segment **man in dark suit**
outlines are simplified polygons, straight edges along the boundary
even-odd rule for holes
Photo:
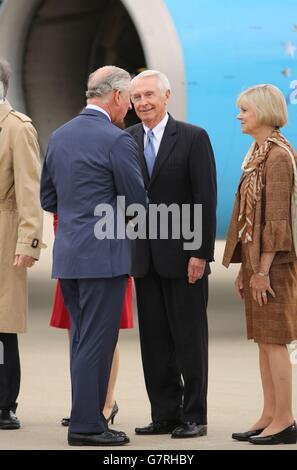
[[[167,239],[162,239],[160,230],[165,228],[161,217],[155,239],[137,240],[134,246],[134,261],[133,272],[136,286],[142,358],[147,391],[151,405],[152,423],[147,426],[135,429],[136,434],[143,435],[172,433],[172,437],[179,438],[205,435],[207,430],[208,333],[207,314],[209,262],[213,261],[216,224],[216,172],[212,147],[206,131],[201,128],[177,121],[167,113],[167,106],[170,95],[170,85],[166,76],[158,71],[146,71],[133,78],[131,85],[131,97],[136,113],[142,122],[127,129],[137,142],[139,147],[138,157],[150,201],[150,211],[153,204],[177,205],[182,210],[183,205],[188,205],[189,217],[183,217],[181,224],[188,222],[193,233],[200,227],[202,234],[202,244],[185,249],[185,237],[175,238],[171,230]],[[195,207],[202,204],[202,223],[194,219]]]
[[[65,303],[71,317],[71,358],[72,408],[68,438],[69,445],[121,445],[130,441],[124,432],[110,431],[102,412],[104,406],[114,349],[117,339],[127,279],[131,269],[130,240],[118,234],[118,229],[122,233],[125,228],[125,207],[119,207],[117,196],[125,196],[127,205],[138,203],[146,206],[146,194],[137,157],[137,147],[133,138],[111,123],[123,119],[131,105],[129,92],[130,76],[126,71],[110,65],[100,69],[90,75],[87,93],[88,105],[78,116],[54,132],[50,140],[43,168],[41,184],[41,202],[44,209],[58,214],[59,222],[55,240],[53,256],[53,278],[59,278]]]

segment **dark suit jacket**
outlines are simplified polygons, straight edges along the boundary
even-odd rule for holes
[[[147,205],[146,193],[138,161],[138,150],[134,140],[130,135],[113,125],[105,115],[97,110],[85,109],[81,114],[54,132],[50,140],[43,167],[41,182],[41,203],[44,210],[58,213],[59,223],[54,245],[53,260],[53,278],[107,278],[130,274],[131,268],[131,240],[116,237],[117,218],[120,218],[125,230],[125,220],[124,211],[117,209],[117,196],[126,196],[126,206],[135,203]],[[96,223],[100,220],[100,216],[94,215],[95,207],[100,204],[107,204],[115,210],[112,217],[115,228],[115,239],[96,239],[94,231]]]
[[[202,204],[202,244],[199,249],[185,252],[183,245],[186,240],[182,238],[178,240],[170,238],[166,240],[159,239],[153,240],[136,240],[133,244],[133,265],[132,272],[135,277],[142,277],[148,272],[151,261],[161,277],[168,278],[182,278],[187,277],[188,262],[190,257],[195,257],[213,261],[216,226],[216,172],[214,156],[209,137],[205,130],[193,125],[177,121],[169,116],[150,180],[143,152],[144,133],[143,124],[136,124],[126,130],[135,138],[139,148],[138,157],[149,198],[150,204],[159,204],[164,203],[168,205],[175,203],[180,207],[184,204],[191,204],[191,226],[193,230],[193,204]]]

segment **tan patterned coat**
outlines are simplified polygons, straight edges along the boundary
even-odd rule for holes
[[[39,259],[42,233],[42,212],[39,200],[39,176],[40,170],[39,149],[36,132],[31,123],[31,119],[24,115],[13,110],[8,102],[0,104],[0,333],[17,333],[26,331],[27,305],[27,269],[13,267],[14,258],[16,254],[32,256],[36,259]]]
[[[247,248],[249,255],[251,265],[254,273],[260,272],[260,256],[262,252],[277,252],[272,264],[278,264],[287,263],[297,260],[293,244],[291,224],[291,194],[293,186],[293,170],[291,161],[287,152],[280,147],[274,144],[270,151],[264,166],[264,187],[262,191],[262,198],[256,203],[253,240],[247,244]],[[238,240],[238,231],[239,195],[237,191],[234,208],[229,227],[223,260],[223,265],[228,267],[230,263],[239,263],[242,261],[241,250],[241,244]]]
[[[253,234],[253,241],[248,243],[238,243],[238,231],[237,222],[239,203],[239,196],[237,192],[234,210],[231,221],[224,256],[223,263],[227,268],[230,262],[242,262],[243,285],[248,339],[252,339],[258,343],[265,343],[288,344],[297,339],[297,264],[292,235],[291,220],[291,195],[293,187],[293,169],[289,154],[283,149],[274,144],[265,162],[262,198],[256,203],[255,222]],[[268,303],[261,307],[253,299],[249,283],[253,273],[259,272],[259,264],[261,252],[272,252],[276,253],[270,269],[270,282],[276,297],[268,296]]]

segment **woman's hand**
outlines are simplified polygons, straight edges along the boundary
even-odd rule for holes
[[[240,270],[235,280],[235,283],[234,283],[237,294],[240,297],[238,298],[244,299],[243,281],[242,270],[242,268],[240,268]]]
[[[276,296],[273,290],[270,285],[270,279],[269,274],[265,275],[265,276],[257,274],[253,274],[251,277],[250,282],[250,286],[252,290],[252,294],[254,301],[256,301],[261,307],[264,303],[266,305],[268,301],[267,296],[267,292],[268,292],[275,298]]]

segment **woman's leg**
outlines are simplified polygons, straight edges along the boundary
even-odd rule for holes
[[[249,430],[253,430],[265,428],[272,422],[275,412],[275,403],[274,386],[271,373],[270,367],[269,358],[264,345],[259,342],[259,362],[263,393],[263,401],[264,399],[263,410],[261,416],[257,422]]]
[[[292,368],[288,351],[286,345],[276,344],[265,344],[264,347],[268,357],[271,374],[273,385],[275,400],[275,410],[272,422],[270,424],[261,435],[265,436],[277,433],[281,431],[292,424],[294,420],[292,410]]]
[[[115,402],[115,396],[114,398],[115,391],[115,387],[118,374],[119,366],[119,352],[118,343],[115,348],[109,380],[108,389],[105,404],[103,411],[104,415],[107,419],[110,415]]]

